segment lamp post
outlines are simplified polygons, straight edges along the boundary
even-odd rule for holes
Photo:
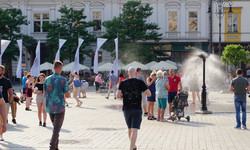
[[[225,4],[228,3],[229,3],[229,12],[227,13],[233,13],[232,8],[232,2],[229,0],[210,0],[209,8],[208,10],[208,14],[209,12],[211,16],[212,14],[212,1],[213,1],[217,4],[216,13],[215,13],[216,15],[219,19],[219,43],[218,47],[219,51],[219,56],[221,56],[222,49],[221,44],[221,20],[224,14],[224,10],[223,9]]]
[[[206,100],[207,98],[206,88],[205,77],[205,67],[206,59],[208,56],[207,54],[203,53],[202,53],[199,55],[197,56],[200,57],[202,59],[203,63],[203,82],[202,91],[202,95],[201,99],[202,97],[201,103],[202,101],[202,105],[200,110],[196,111],[197,114],[212,114],[212,111],[209,111],[207,108]]]

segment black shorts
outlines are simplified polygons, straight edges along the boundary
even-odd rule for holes
[[[175,98],[176,95],[177,97],[177,92],[169,92],[168,97],[168,103],[171,104]]]
[[[22,91],[23,94],[27,94],[26,93],[27,88],[23,88]]]
[[[130,129],[133,128],[140,129],[140,127],[142,120],[142,110],[124,110],[124,114],[126,123],[128,128]]]

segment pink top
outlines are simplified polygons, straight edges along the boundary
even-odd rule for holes
[[[101,83],[102,81],[100,76],[98,76],[95,80],[95,82],[97,82]]]

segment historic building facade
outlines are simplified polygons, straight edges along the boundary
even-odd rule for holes
[[[159,42],[149,41],[143,42],[143,44],[148,44],[152,46],[152,50],[159,54],[159,59],[172,59],[173,61],[182,62],[190,53],[191,50],[200,49],[206,51],[208,46],[209,30],[209,18],[207,13],[208,7],[208,0],[141,0],[142,4],[149,3],[153,8],[153,13],[148,20],[148,22],[153,22],[158,24],[160,28],[159,32],[162,33],[162,38]],[[88,31],[98,37],[102,35],[105,31],[105,29],[102,25],[103,21],[111,20],[113,17],[118,16],[122,12],[123,4],[129,0],[41,0],[1,0],[0,4],[0,8],[19,8],[27,18],[30,24],[27,26],[23,26],[22,30],[23,34],[29,35],[42,42],[43,44],[41,53],[46,53],[46,32],[42,28],[43,24],[49,21],[52,21],[60,17],[60,13],[57,11],[64,5],[78,9],[84,8],[87,21],[96,21],[98,25]],[[112,62],[112,58],[109,53],[104,50],[101,50],[100,57],[102,61]],[[93,58],[87,57],[83,63],[88,66],[92,66]],[[34,51],[31,55],[26,51],[27,54],[25,58],[26,62],[32,59]],[[30,67],[30,63],[27,63],[23,65],[27,71]],[[13,62],[13,74],[15,74],[15,66],[16,62]],[[96,45],[94,42],[90,47],[95,50]]]

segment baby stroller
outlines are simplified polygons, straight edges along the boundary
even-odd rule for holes
[[[171,120],[174,121],[178,119],[179,121],[183,116],[184,118],[184,108],[187,107],[188,107],[188,101],[187,103],[188,97],[188,93],[185,91],[183,91],[179,93],[175,98],[173,102],[171,116]],[[190,119],[190,116],[186,116],[188,117],[185,117],[189,123]]]

